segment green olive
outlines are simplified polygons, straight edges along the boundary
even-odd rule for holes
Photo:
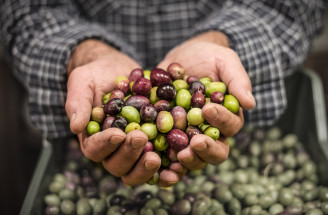
[[[156,138],[158,133],[156,125],[152,123],[146,123],[142,124],[142,125],[140,129],[147,135],[148,139],[148,140],[152,140]]]
[[[98,122],[94,121],[90,121],[87,126],[87,133],[90,135],[92,135],[100,131],[100,126]]]
[[[238,113],[239,109],[239,103],[235,96],[231,95],[225,95],[224,102],[223,101],[223,106],[233,113],[235,114]]]
[[[150,79],[150,75],[151,71],[147,69],[143,71],[144,78],[148,79],[149,81]]]
[[[180,106],[186,110],[189,110],[190,109],[191,101],[191,95],[189,91],[185,89],[181,89],[181,90],[177,92],[177,95],[175,99],[176,106]]]
[[[204,118],[202,114],[202,110],[199,108],[192,108],[192,109],[188,111],[187,115],[187,119],[188,123],[192,125],[197,126],[204,122],[205,119]]]
[[[134,130],[140,130],[141,126],[137,123],[136,122],[132,122],[130,123],[126,126],[125,131],[126,134]]]
[[[212,93],[216,92],[220,92],[224,94],[226,93],[226,85],[222,82],[211,82],[206,85],[204,84],[205,85],[206,95],[208,97],[209,97],[213,94]]]
[[[168,144],[167,144],[165,135],[163,134],[158,134],[154,141],[154,146],[157,151],[163,151],[167,149],[168,148]]]
[[[66,215],[67,213],[67,215],[74,214],[75,210],[76,210],[74,202],[70,200],[66,199],[62,201],[60,207],[62,213]]]
[[[46,205],[51,206],[59,206],[60,204],[60,199],[58,195],[54,194],[47,194],[44,198],[44,203],[45,201]]]
[[[178,79],[179,80],[175,80],[173,83],[173,84],[175,87],[177,92],[181,90],[182,89],[186,89],[186,91],[189,87],[188,83],[184,80]]]
[[[201,78],[199,81],[204,84],[205,88],[206,86],[206,85],[212,82],[211,78],[207,77],[203,77],[205,78]]]
[[[154,105],[156,102],[160,100],[158,97],[156,92],[158,87],[156,86],[154,87],[152,87],[151,91],[150,89],[150,93],[149,97],[150,103]]]
[[[214,140],[216,141],[219,137],[220,135],[219,129],[214,127],[211,127],[207,128],[204,132],[204,134],[210,137]]]
[[[102,100],[103,100],[103,104],[106,104],[109,100],[109,99],[111,92],[108,92],[110,93],[105,94]]]
[[[129,122],[127,123],[129,123],[133,122],[140,123],[140,114],[138,110],[134,107],[130,106],[124,106],[121,111],[122,116]]]
[[[170,131],[173,127],[174,126],[174,122],[173,117],[170,112],[166,111],[160,111],[157,116],[156,123],[157,128],[159,132],[166,133]]]

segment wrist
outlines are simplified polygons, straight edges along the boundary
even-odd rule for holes
[[[192,39],[194,40],[210,42],[218,45],[226,47],[230,47],[229,45],[229,41],[227,36],[223,33],[218,31],[206,31],[208,32],[201,33],[197,35],[193,38]]]
[[[103,42],[99,40],[93,39],[87,39],[79,44],[75,49],[72,54],[67,67],[67,75],[69,76],[72,71],[76,68],[80,66],[82,66],[91,62],[95,60],[104,55],[114,51],[118,51],[116,49]]]

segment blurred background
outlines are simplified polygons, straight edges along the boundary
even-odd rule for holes
[[[37,163],[39,154],[42,147],[41,141],[42,139],[41,134],[31,125],[27,115],[26,98],[27,92],[18,80],[12,74],[8,56],[4,53],[3,48],[0,43],[0,120],[0,183],[0,214],[18,214],[25,196],[35,167]],[[316,40],[312,50],[304,63],[304,67],[309,68],[316,72],[321,78],[324,86],[326,107],[328,107],[328,17],[326,14],[325,19],[325,31]]]

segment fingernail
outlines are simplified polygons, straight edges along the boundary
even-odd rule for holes
[[[145,163],[145,168],[147,171],[151,171],[155,170],[158,166],[158,164],[157,163],[152,161],[146,160]]]
[[[194,145],[193,149],[199,152],[205,151],[207,149],[207,145],[205,141],[203,142],[201,142],[195,145]]]
[[[70,120],[72,123],[75,119],[77,114],[75,113],[74,112],[71,116]]]
[[[250,99],[253,100],[254,103],[253,107],[255,107],[256,102],[254,97],[251,91],[247,90],[247,94]]]
[[[144,146],[146,142],[144,138],[135,137],[131,139],[131,147],[134,149],[138,149]]]

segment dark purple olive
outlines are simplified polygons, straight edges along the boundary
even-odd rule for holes
[[[132,91],[137,95],[147,96],[149,93],[152,87],[151,83],[148,79],[141,77],[134,82],[134,83],[132,87]]]
[[[151,104],[147,104],[143,106],[142,106],[140,110],[140,115],[141,119],[145,122],[151,122],[155,121],[156,118],[158,113],[157,112],[157,111],[153,105]]]
[[[189,141],[187,135],[182,131],[178,129],[172,129],[167,135],[166,139],[168,144],[171,148],[177,152],[178,152],[187,147],[189,143]]]
[[[154,195],[149,191],[143,191],[139,193],[135,196],[135,201],[140,204],[143,205],[150,199],[154,197]]]
[[[191,107],[196,108],[202,108],[205,104],[205,97],[202,93],[198,92],[197,92],[193,94],[191,98]]]
[[[154,68],[151,72],[150,76],[150,80],[153,87],[156,86],[158,86],[165,83],[171,83],[172,81],[171,77],[170,77],[169,73],[166,72],[162,69],[158,68]]]
[[[118,98],[116,98],[109,100],[104,106],[104,113],[106,114],[110,114],[108,115],[114,116],[121,112],[121,108],[122,109],[124,105],[124,101],[122,99]]]
[[[224,94],[222,92],[218,91],[214,92],[213,92],[210,97],[211,101],[211,102],[215,103],[222,104],[224,100]]]
[[[189,91],[192,95],[193,94],[197,92],[201,92],[199,93],[205,94],[205,87],[203,83],[199,81],[196,81],[192,82],[189,86]]]
[[[127,202],[122,204],[120,208],[120,213],[122,214],[126,214],[129,210],[130,212],[136,210],[137,213],[137,209],[141,206],[140,205],[136,203],[131,201],[132,202]]]
[[[154,151],[154,146],[152,142],[148,141],[145,145],[144,150],[143,148],[142,154],[146,154],[145,153]]]
[[[199,81],[199,78],[196,76],[189,76],[186,80],[186,82],[190,85],[192,82]]]
[[[118,116],[116,117],[115,118],[111,126],[113,128],[118,128],[122,130],[124,132],[127,125],[128,124],[126,119],[124,117]]]
[[[104,119],[104,121],[102,125],[102,130],[107,130],[105,129],[111,128],[111,126],[115,118],[116,117],[108,116]]]
[[[176,97],[177,91],[176,93],[176,89],[173,84],[169,83],[166,83],[159,85],[156,92],[158,98],[166,100],[172,100]]]
[[[187,113],[184,108],[180,107],[181,106],[177,106],[172,109],[171,114],[173,118],[174,122],[174,124],[173,128],[183,130],[181,131],[185,131],[185,130],[187,126]]]
[[[109,99],[110,100],[114,98],[119,98],[123,100],[124,100],[125,96],[123,92],[124,91],[119,90],[115,90],[111,92]]]
[[[126,199],[123,195],[117,194],[116,194],[112,196],[110,200],[110,206],[119,205],[121,205],[124,200]]]
[[[129,80],[130,82],[135,81],[139,78],[142,77],[144,77],[143,70],[140,68],[135,68],[137,69],[133,69],[129,75]]]
[[[116,90],[120,90],[126,95],[130,90],[129,81],[125,76],[121,76],[117,78],[114,83],[114,89]]]
[[[167,71],[174,80],[181,79],[183,79],[185,72],[184,68],[183,67],[183,66],[178,63],[172,63],[168,66]]]
[[[133,95],[129,97],[125,100],[125,106],[131,106],[137,109],[138,110],[140,110],[142,106],[147,105],[145,104],[150,104],[150,102],[148,98],[144,96],[138,95]]]
[[[166,156],[170,161],[174,162],[178,161],[177,156],[177,152],[172,149],[173,148],[168,147],[166,150]]]
[[[186,132],[185,130],[187,136],[190,141],[191,139],[194,135],[201,134],[202,134],[201,130],[197,127],[190,125],[189,125],[186,130]]]
[[[166,100],[161,100],[157,101],[154,105],[154,106],[157,111],[157,112],[164,111],[168,111],[168,113],[171,109],[170,103]]]

